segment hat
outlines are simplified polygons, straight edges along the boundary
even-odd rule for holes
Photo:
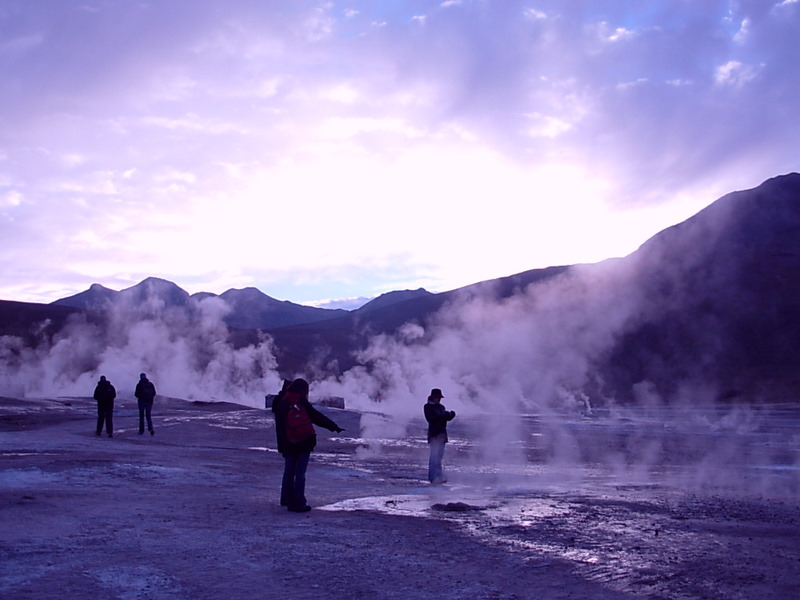
[[[444,396],[441,389],[437,388],[432,388],[431,392],[429,397],[436,398],[444,398]]]
[[[287,391],[292,392],[298,393],[302,395],[307,395],[309,391],[309,385],[307,381],[301,378],[293,380]]]
[[[101,375],[99,381],[103,382],[106,381],[106,377],[103,375]]]
[[[144,373],[140,373],[140,379],[146,379],[146,374]]]

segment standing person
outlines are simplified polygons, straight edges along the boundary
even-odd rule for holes
[[[141,373],[135,389],[135,396],[138,402],[139,416],[139,435],[143,435],[144,431],[145,416],[147,423],[148,429],[151,435],[155,435],[151,416],[153,404],[156,396],[156,389],[153,383],[147,377],[145,373]]]
[[[285,465],[281,487],[280,504],[292,512],[307,512],[312,509],[307,503],[305,495],[306,472],[311,454],[316,445],[317,440],[313,424],[337,433],[343,431],[335,422],[314,408],[308,400],[309,384],[303,379],[297,378],[288,385],[284,381],[284,388],[273,401],[272,409],[275,417],[277,444],[278,450],[284,457]]]
[[[114,400],[116,396],[116,390],[109,380],[107,380],[105,376],[101,376],[96,386],[93,396],[97,403],[98,415],[96,429],[96,435],[101,436],[104,424],[109,438],[113,437],[113,416]]]
[[[433,388],[424,407],[424,415],[428,425],[427,437],[430,449],[428,476],[429,481],[434,484],[446,482],[443,471],[442,464],[445,446],[448,441],[447,430],[447,423],[455,418],[455,411],[447,411],[440,401],[444,397],[440,388]]]

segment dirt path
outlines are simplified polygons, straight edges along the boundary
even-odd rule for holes
[[[603,493],[508,493],[477,500],[466,487],[456,484],[434,490],[420,480],[419,449],[405,449],[402,456],[357,457],[358,439],[322,435],[309,472],[309,497],[316,509],[298,516],[276,505],[282,461],[273,448],[272,420],[268,412],[235,406],[162,401],[155,412],[156,436],[137,436],[133,406],[118,402],[114,439],[93,436],[93,405],[89,400],[0,402],[0,515],[4,524],[0,545],[0,597],[7,599],[92,598],[149,599],[479,599],[615,599],[634,598],[783,599],[800,597],[800,561],[797,554],[800,520],[798,502],[692,496],[666,489],[616,486]],[[351,434],[359,430],[357,413],[328,411]]]

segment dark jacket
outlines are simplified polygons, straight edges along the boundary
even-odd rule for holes
[[[106,401],[113,401],[116,396],[116,390],[109,380],[100,380],[95,389],[93,397],[99,402]]]
[[[446,443],[448,441],[447,432],[447,422],[451,420],[455,417],[455,412],[446,410],[444,405],[440,403],[427,402],[424,406],[424,414],[425,418],[428,423],[428,441],[435,437],[443,436]]]
[[[156,395],[156,390],[154,384],[149,380],[145,378],[141,378],[137,384],[135,390],[135,397],[140,401],[146,403],[152,403]]]
[[[313,407],[307,397],[292,395],[295,393],[282,391],[273,399],[272,408],[275,419],[277,445],[279,453],[286,455],[291,455],[314,451],[317,439],[315,434],[299,443],[292,443],[287,440],[286,429],[286,423],[289,407],[293,402],[297,402],[305,408],[313,424],[335,432],[343,431],[335,422]]]

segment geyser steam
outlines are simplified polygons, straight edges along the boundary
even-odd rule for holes
[[[222,299],[211,297],[192,303],[188,309],[168,307],[155,295],[150,295],[141,303],[128,296],[119,296],[105,315],[103,323],[94,323],[81,316],[74,317],[50,342],[43,340],[36,348],[26,348],[19,338],[7,336],[0,340],[0,358],[3,368],[0,377],[0,389],[4,394],[18,397],[52,395],[89,396],[100,373],[104,374],[115,383],[121,397],[131,397],[139,372],[146,371],[157,386],[159,394],[202,401],[227,401],[254,406],[263,406],[264,389],[275,389],[281,382],[275,371],[276,363],[270,340],[265,337],[256,344],[236,349],[231,345],[223,318],[229,309]]]

